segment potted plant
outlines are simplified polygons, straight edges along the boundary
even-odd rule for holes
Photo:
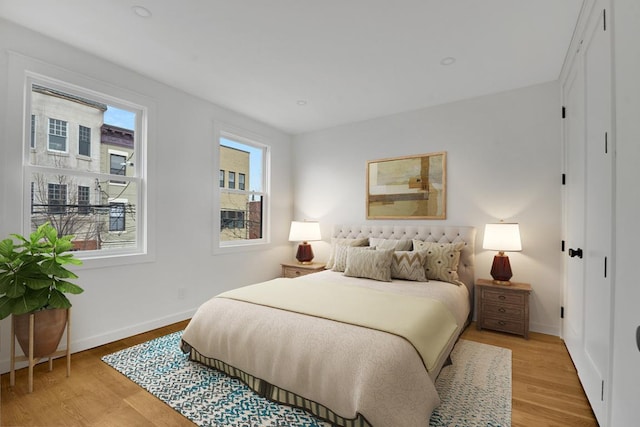
[[[49,355],[56,351],[65,328],[67,319],[67,309],[72,306],[65,293],[77,294],[84,292],[82,288],[68,281],[70,279],[77,279],[77,275],[65,268],[67,264],[80,265],[82,262],[69,252],[73,246],[71,242],[73,236],[58,236],[57,230],[47,222],[40,226],[27,238],[13,233],[10,238],[0,241],[0,320],[14,314],[16,335],[23,352],[27,354],[29,343],[28,335],[30,314],[35,314],[34,357],[39,358]]]

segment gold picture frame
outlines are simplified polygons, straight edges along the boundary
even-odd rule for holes
[[[367,162],[367,187],[366,210],[367,219],[446,219],[446,151],[426,154],[373,160]]]

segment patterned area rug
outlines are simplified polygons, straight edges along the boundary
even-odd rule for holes
[[[232,427],[330,427],[329,423],[322,422],[302,410],[274,403],[258,396],[241,382],[200,364],[189,361],[179,348],[181,332],[176,332],[103,357],[102,360],[166,403],[199,426]],[[471,427],[509,427],[511,419],[511,350],[463,340],[459,340],[451,355],[453,364],[443,369],[436,383],[442,402],[431,417],[430,427],[460,426]]]

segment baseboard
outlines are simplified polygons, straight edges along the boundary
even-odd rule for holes
[[[102,334],[71,342],[72,353],[76,353],[129,337],[178,322],[189,319],[195,314],[196,308],[186,311],[155,319]],[[10,369],[10,359],[0,360],[0,373],[7,373]],[[16,369],[24,368],[28,366],[28,362],[20,362],[16,364]],[[41,363],[45,362],[49,359],[42,359]],[[63,336],[63,343],[66,342]],[[18,353],[21,349],[18,347]]]
[[[560,330],[558,326],[554,326],[536,323],[530,323],[530,332],[535,332],[556,336],[560,336]]]

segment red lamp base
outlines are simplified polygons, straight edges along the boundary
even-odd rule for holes
[[[508,256],[505,255],[504,252],[499,252],[494,258],[491,270],[491,275],[494,280],[494,283],[504,285],[510,285],[510,281],[509,281],[512,276],[512,272]]]
[[[314,256],[311,245],[306,242],[302,242],[298,247],[296,257],[299,263],[304,264],[310,264]]]

